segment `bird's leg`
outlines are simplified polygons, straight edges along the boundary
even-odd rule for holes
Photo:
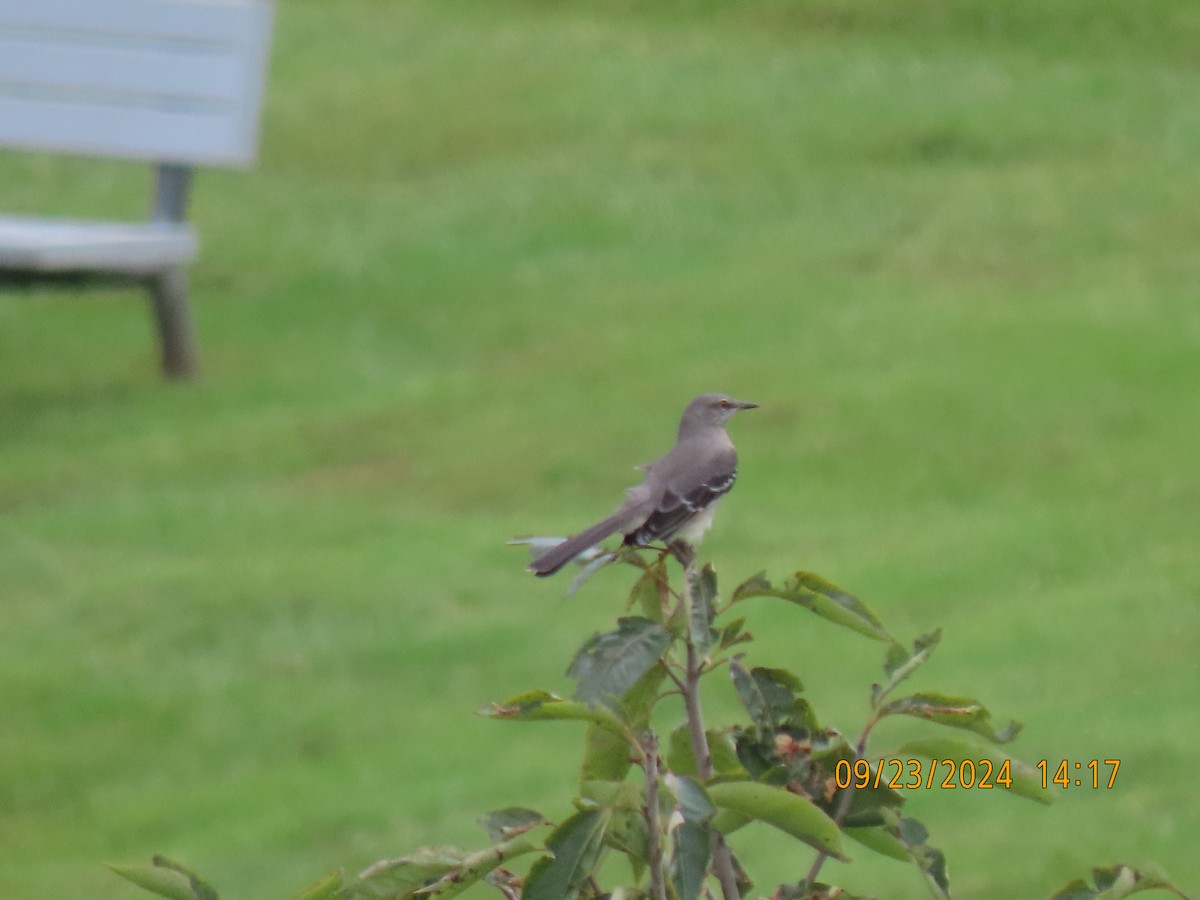
[[[686,568],[692,565],[695,559],[696,553],[694,547],[687,542],[681,539],[676,539],[667,544],[668,549],[682,567]]]

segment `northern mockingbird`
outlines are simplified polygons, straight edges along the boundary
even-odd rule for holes
[[[576,556],[613,534],[623,533],[623,546],[641,547],[657,540],[695,542],[711,524],[715,505],[733,486],[737,470],[736,451],[725,429],[726,424],[740,410],[755,408],[757,404],[739,401],[720,393],[708,393],[695,398],[685,409],[680,422],[676,443],[666,455],[640,467],[647,473],[641,484],[629,489],[625,502],[609,517],[569,538],[531,562],[528,568],[540,577],[552,575]]]

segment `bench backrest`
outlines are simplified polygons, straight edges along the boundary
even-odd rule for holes
[[[0,145],[143,160],[159,163],[248,165],[257,152],[258,119],[264,88],[271,15],[270,4],[261,0],[0,0]]]

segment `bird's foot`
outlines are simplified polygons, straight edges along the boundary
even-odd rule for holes
[[[668,543],[667,548],[674,557],[685,569],[692,565],[695,560],[696,552],[692,545],[683,540],[679,539]]]

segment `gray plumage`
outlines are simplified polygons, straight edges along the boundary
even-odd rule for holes
[[[726,430],[727,423],[739,410],[755,408],[757,404],[739,401],[720,393],[708,393],[695,398],[686,408],[681,418],[676,443],[667,454],[641,467],[647,473],[642,483],[628,490],[625,501],[611,516],[576,534],[531,562],[527,567],[537,575],[544,577],[555,573],[573,558],[613,534],[623,533],[626,546],[642,546],[657,541],[684,540],[692,544],[711,523],[714,506],[733,486],[737,472],[737,454]]]

